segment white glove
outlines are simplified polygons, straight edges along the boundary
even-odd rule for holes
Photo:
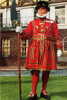
[[[22,27],[21,26],[17,26],[16,28],[16,32],[19,33],[23,32],[22,31]]]
[[[57,57],[60,57],[62,54],[62,50],[58,49],[57,52]]]

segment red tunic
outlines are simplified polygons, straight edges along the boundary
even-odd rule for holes
[[[58,30],[57,25],[54,21],[47,19],[38,19],[40,18],[36,19],[30,22],[26,29],[24,29],[20,36],[21,36],[22,39],[29,39],[29,41],[30,39],[27,53],[26,62],[26,68],[29,69],[34,69],[39,70],[37,69],[48,70],[52,70],[57,69],[56,62],[57,64],[57,58],[56,60],[57,56],[56,58],[56,52],[57,48],[62,48],[61,38],[60,33]]]

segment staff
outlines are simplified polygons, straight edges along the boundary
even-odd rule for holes
[[[22,93],[21,82],[22,84],[21,79],[21,55],[20,42],[20,35],[18,33],[17,37],[18,43],[18,75],[19,81],[18,79],[19,83],[19,96],[20,100],[22,100]]]
[[[18,34],[17,35],[18,45],[17,43],[18,47],[18,75],[19,87],[19,100],[22,100],[22,94],[21,81],[21,67],[20,62],[21,64],[21,57],[20,59],[21,55],[20,43],[20,39],[19,34]],[[18,15],[17,17],[16,6],[16,0],[13,0],[12,3],[11,10],[10,8],[11,13],[11,17],[12,25],[15,29],[16,25],[18,25]],[[18,30],[15,31],[18,33],[20,33],[16,31]],[[16,26],[18,27],[20,26]]]

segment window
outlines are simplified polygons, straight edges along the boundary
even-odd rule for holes
[[[20,11],[21,16],[20,14],[21,20],[20,18],[21,22],[20,21],[21,25],[26,26],[27,26],[27,25],[30,21],[34,19],[34,7],[27,7],[23,9]]]
[[[26,56],[26,41],[22,41],[21,39],[21,47],[20,45],[21,49],[21,56],[24,57]]]
[[[67,35],[65,38],[64,36],[63,43],[63,50],[66,51],[67,51]]]
[[[58,6],[57,8],[56,6],[55,14],[56,22],[60,24],[65,24],[65,6]]]
[[[5,58],[6,57],[10,56],[10,40],[8,39],[2,39],[2,54]]]
[[[14,28],[16,28],[16,25],[19,24],[20,24],[20,11],[13,11],[13,7],[12,9],[12,13],[15,13],[13,14],[15,15],[11,14],[11,18],[12,22],[11,20],[12,26]]]
[[[3,19],[2,21],[3,15],[4,14],[0,13],[0,28],[1,28],[3,24]]]
[[[18,22],[19,21],[20,23],[20,11],[17,11]]]

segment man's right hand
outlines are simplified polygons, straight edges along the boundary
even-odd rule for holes
[[[16,32],[19,33],[23,32],[22,31],[22,27],[21,26],[17,26],[16,28]]]

